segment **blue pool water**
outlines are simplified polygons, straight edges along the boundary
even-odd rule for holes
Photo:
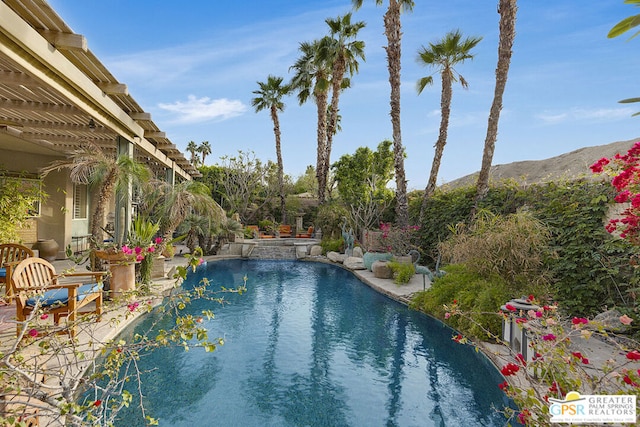
[[[213,288],[240,286],[244,275],[249,278],[245,295],[226,295],[230,304],[222,306],[207,301],[196,301],[187,309],[196,314],[207,308],[214,310],[216,317],[207,323],[211,338],[223,336],[226,344],[210,354],[198,349],[159,349],[140,359],[140,369],[159,368],[143,375],[142,393],[148,398],[145,409],[165,426],[367,426],[503,426],[506,419],[495,410],[509,404],[497,385],[503,380],[495,368],[472,348],[452,342],[453,331],[425,315],[408,309],[369,288],[347,271],[331,265],[305,262],[229,260],[204,264],[188,278],[185,288],[208,277]],[[119,426],[144,425],[135,414],[136,407],[120,413]],[[134,327],[139,330],[147,329],[155,316],[150,316]]]

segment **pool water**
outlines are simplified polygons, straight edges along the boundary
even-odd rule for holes
[[[208,308],[215,312],[215,318],[205,322],[211,339],[223,336],[226,343],[210,354],[198,349],[159,349],[139,360],[141,370],[159,368],[143,375],[142,392],[148,400],[145,405],[147,412],[166,426],[439,426],[503,426],[506,420],[495,410],[509,404],[497,385],[504,380],[492,365],[472,348],[452,342],[453,331],[434,319],[414,311],[372,290],[344,269],[321,263],[286,261],[225,260],[201,265],[183,286],[189,287],[207,277],[213,288],[240,286],[247,275],[247,291],[244,295],[226,294],[229,304],[222,306],[208,301],[196,301],[187,309],[196,314]],[[135,404],[119,414],[118,426],[144,425]],[[134,326],[138,330],[149,328],[153,315]],[[131,392],[135,397],[138,392],[131,383]]]

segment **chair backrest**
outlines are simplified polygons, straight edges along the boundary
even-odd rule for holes
[[[12,278],[13,289],[16,293],[17,298],[21,299],[25,299],[29,296],[38,291],[42,291],[55,282],[55,269],[52,264],[42,258],[34,257],[30,257],[20,262],[13,271]]]
[[[8,244],[0,244],[0,267],[2,267],[5,263],[9,263],[21,261],[29,257],[34,257],[34,252],[30,249],[25,246],[18,244],[10,243]]]

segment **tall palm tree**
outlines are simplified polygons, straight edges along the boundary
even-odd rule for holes
[[[387,55],[390,85],[391,89],[390,100],[390,112],[393,136],[396,191],[396,223],[401,227],[406,227],[409,221],[408,210],[407,185],[404,164],[404,158],[405,154],[401,137],[400,106],[400,88],[401,82],[400,78],[401,64],[401,12],[412,10],[415,3],[411,0],[389,0],[389,5],[384,17],[384,26],[388,44],[385,48]],[[362,6],[364,0],[351,0],[356,10]],[[385,0],[376,0],[377,5],[383,4]]]
[[[434,43],[430,43],[428,48],[423,46],[418,52],[418,62],[423,65],[436,68],[440,74],[442,83],[441,94],[441,119],[439,133],[435,146],[435,151],[429,179],[424,194],[419,218],[423,220],[427,201],[435,189],[440,165],[445,145],[446,145],[452,98],[452,84],[459,81],[463,88],[468,88],[468,82],[455,69],[456,64],[462,64],[465,60],[474,58],[470,51],[482,40],[482,37],[469,37],[463,40],[461,31],[457,30],[448,33],[440,40]],[[433,76],[426,76],[417,81],[417,90],[420,95],[426,86],[433,84]]]
[[[351,23],[352,14],[348,13],[342,17],[330,18],[325,20],[330,29],[330,39],[324,39],[327,43],[321,46],[320,55],[327,63],[332,63],[331,85],[332,91],[327,130],[327,140],[323,157],[323,175],[328,177],[333,136],[338,132],[339,103],[340,93],[344,88],[349,86],[349,79],[345,79],[345,74],[353,75],[358,72],[358,59],[365,59],[364,49],[365,45],[364,41],[355,40],[360,29],[364,28],[366,24],[361,21]]]
[[[91,222],[91,232],[92,238],[89,246],[94,250],[104,239],[103,228],[106,207],[110,199],[118,190],[126,188],[131,184],[140,184],[148,180],[151,174],[147,167],[124,154],[117,157],[107,155],[99,146],[92,142],[88,142],[71,154],[69,158],[55,161],[40,171],[43,175],[64,169],[70,169],[70,179],[75,183],[89,185],[94,191],[94,209]]]
[[[498,11],[500,15],[499,29],[500,28],[499,36],[498,59],[496,71],[496,84],[494,92],[494,97],[490,111],[486,137],[484,146],[482,164],[477,183],[476,194],[476,204],[485,197],[489,189],[489,175],[495,148],[495,143],[497,139],[498,123],[502,106],[502,102],[504,91],[506,86],[512,53],[512,49],[515,37],[515,28],[517,8],[517,0],[499,0]]]
[[[300,43],[299,49],[302,54],[290,69],[294,70],[294,76],[290,84],[291,88],[298,91],[297,98],[302,106],[310,97],[314,98],[317,110],[317,160],[316,171],[318,182],[318,195],[319,203],[324,204],[328,177],[324,173],[324,156],[326,152],[328,91],[330,87],[330,80],[332,64],[326,61],[319,53],[322,47],[332,42],[326,37],[311,43],[307,42]]]
[[[278,182],[282,222],[286,222],[285,194],[284,185],[284,180],[283,163],[281,151],[281,134],[279,122],[278,113],[284,111],[285,105],[282,101],[282,97],[288,94],[290,90],[289,85],[283,85],[283,78],[269,75],[266,82],[257,82],[260,89],[252,92],[257,96],[252,99],[252,105],[257,113],[268,108],[274,127],[275,142],[276,148],[278,175]]]
[[[205,163],[206,156],[210,155],[212,152],[212,148],[209,142],[210,141],[204,141],[200,143],[200,144],[197,148],[197,153],[198,151],[201,155],[201,164],[204,165]]]
[[[197,144],[193,141],[189,141],[188,145],[187,143],[186,151],[190,152],[191,156],[190,161],[192,165],[197,166],[198,161],[196,153],[198,152],[198,148]]]

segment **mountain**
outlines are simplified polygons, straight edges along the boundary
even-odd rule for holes
[[[618,153],[625,154],[634,143],[640,141],[640,137],[627,141],[621,141],[608,144],[581,148],[549,159],[530,161],[521,161],[505,164],[492,166],[490,173],[490,179],[494,182],[505,179],[513,179],[519,182],[529,184],[552,181],[562,178],[574,178],[591,175],[590,165],[603,157],[611,157]],[[479,171],[445,184],[445,187],[456,187],[476,184]]]

